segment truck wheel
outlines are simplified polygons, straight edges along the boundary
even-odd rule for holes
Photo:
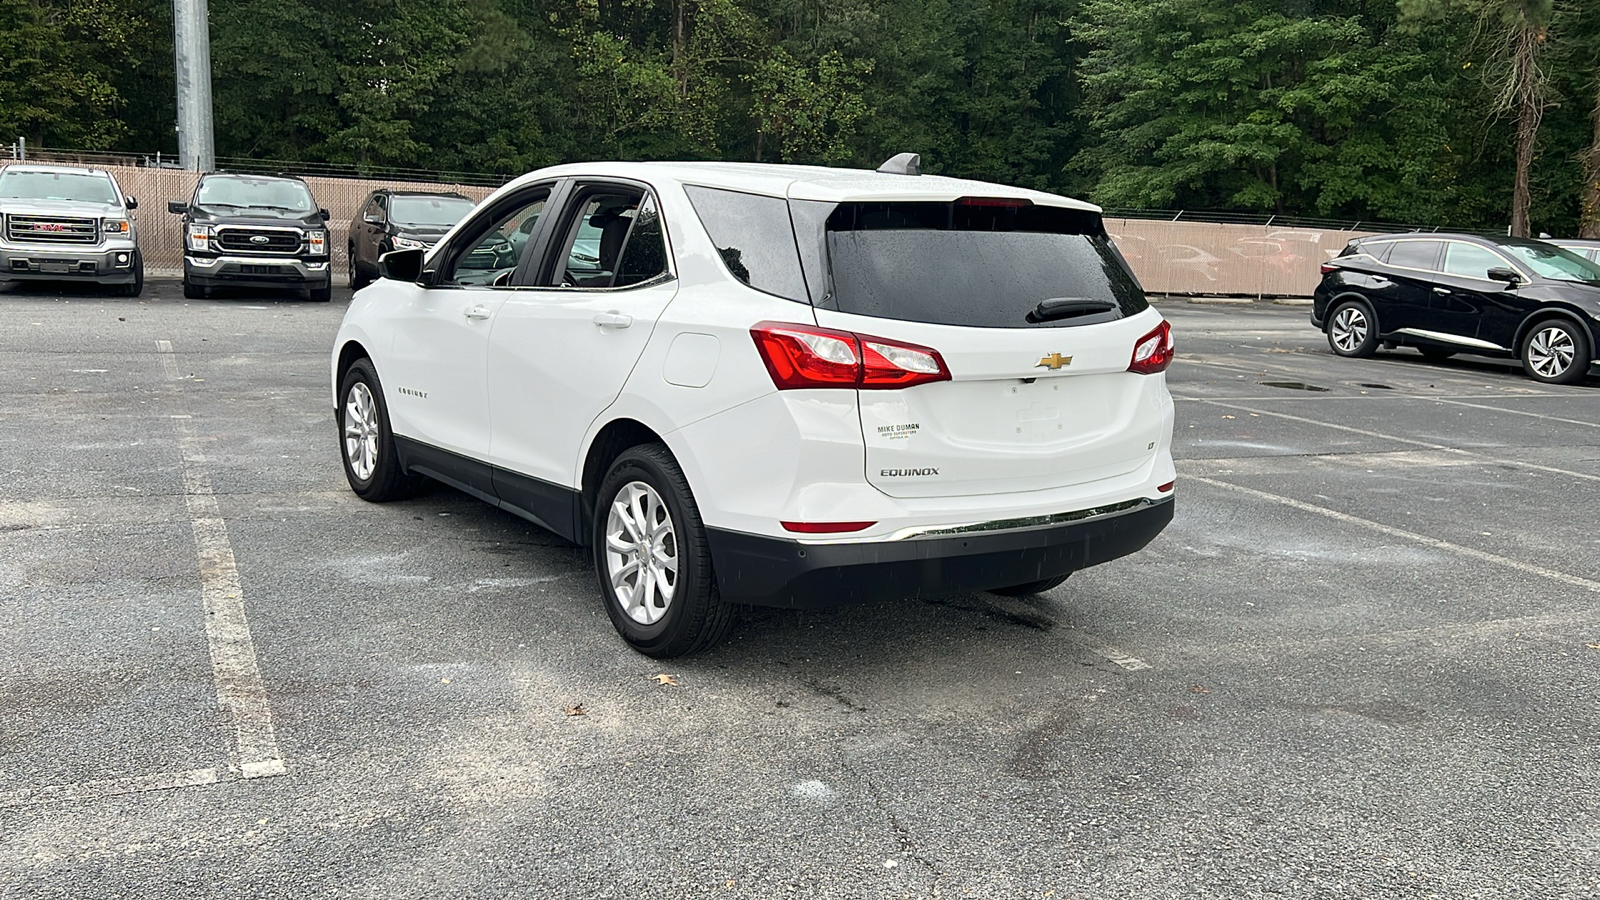
[[[326,282],[323,286],[319,287],[311,288],[307,290],[307,299],[314,302],[330,302],[332,294],[332,274],[330,273]]]
[[[721,597],[715,580],[710,553],[698,509],[681,468],[664,445],[650,444],[629,449],[616,460],[603,480],[596,499],[592,537],[595,568],[603,601],[616,630],[634,650],[655,658],[671,658],[705,650],[722,639],[733,620],[732,604]]]
[[[206,299],[210,297],[211,293],[209,288],[191,283],[189,280],[185,279],[183,283],[183,294],[186,299]]]

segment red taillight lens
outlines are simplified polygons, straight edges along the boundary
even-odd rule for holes
[[[1324,263],[1319,266],[1319,270],[1321,274],[1325,275],[1339,270],[1339,266],[1328,263]]]
[[[833,522],[792,522],[784,521],[780,523],[786,531],[804,534],[828,534],[858,532],[877,524],[871,521]]]
[[[932,348],[813,326],[763,321],[751,329],[752,336],[777,389],[829,388],[891,389],[950,379],[951,375],[939,353]]]
[[[1143,374],[1157,374],[1167,369],[1173,359],[1175,347],[1169,323],[1163,321],[1157,328],[1140,339],[1136,344],[1128,371]]]
[[[1173,491],[1175,485],[1175,481],[1171,482],[1168,482],[1158,487],[1158,492],[1164,493]]]

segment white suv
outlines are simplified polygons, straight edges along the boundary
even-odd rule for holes
[[[1174,355],[1171,334],[1105,233],[1097,207],[1046,193],[917,173],[916,158],[903,154],[877,172],[757,164],[601,163],[565,165],[533,172],[500,189],[431,249],[385,254],[382,279],[357,293],[334,342],[332,373],[346,477],[356,494],[373,502],[405,497],[422,475],[448,484],[592,549],[600,590],[615,628],[639,652],[665,658],[705,649],[726,634],[734,604],[800,606],[978,590],[1021,595],[1053,588],[1074,571],[1140,550],[1173,516],[1172,403],[1162,374]]]

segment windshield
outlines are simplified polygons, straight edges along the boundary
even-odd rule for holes
[[[1539,276],[1554,280],[1600,284],[1600,266],[1570,251],[1548,244],[1501,244],[1500,246],[1518,261],[1528,266]]]
[[[469,200],[454,197],[400,196],[392,196],[390,203],[390,220],[395,223],[419,226],[449,227],[457,223],[475,208],[475,204]]]
[[[103,174],[17,171],[10,169],[0,173],[0,198],[88,202],[114,205],[118,202],[111,180]]]
[[[826,249],[833,290],[830,302],[843,312],[936,324],[1010,328],[1074,326],[1120,319],[1148,308],[1142,290],[1105,233],[1098,213],[1009,200],[971,198],[953,202],[841,203],[826,218]]]
[[[308,188],[301,182],[279,179],[254,179],[230,177],[226,178],[209,178],[202,181],[195,200],[196,205],[265,209],[297,213],[310,213],[316,208]]]

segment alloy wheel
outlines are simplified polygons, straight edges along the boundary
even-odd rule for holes
[[[1330,326],[1330,335],[1335,345],[1344,352],[1352,352],[1366,340],[1369,326],[1365,313],[1358,306],[1347,306],[1338,312]]]
[[[1572,335],[1564,327],[1550,326],[1539,330],[1531,339],[1527,348],[1527,363],[1541,377],[1549,379],[1557,378],[1569,369],[1576,355],[1576,346]]]
[[[644,481],[630,481],[616,493],[607,516],[604,551],[608,576],[617,602],[628,617],[639,625],[655,624],[667,613],[677,588],[679,567],[677,537],[670,510],[658,492]]]
[[[371,480],[377,465],[378,455],[379,425],[377,407],[369,387],[358,380],[351,388],[347,396],[344,414],[344,451],[351,470],[360,481]]]

